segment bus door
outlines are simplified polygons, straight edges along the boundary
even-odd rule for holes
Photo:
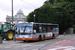
[[[38,38],[39,31],[39,27],[38,24],[34,24],[33,27],[33,34],[35,39]]]

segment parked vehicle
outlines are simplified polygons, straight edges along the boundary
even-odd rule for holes
[[[14,25],[13,25],[9,23],[5,23],[1,25],[0,32],[0,38],[1,36],[3,40],[5,38],[7,40],[12,40],[14,35],[15,35],[15,32]]]

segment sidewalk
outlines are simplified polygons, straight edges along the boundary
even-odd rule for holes
[[[71,40],[66,40],[60,41],[46,49],[47,50],[75,50],[75,39],[69,39]]]

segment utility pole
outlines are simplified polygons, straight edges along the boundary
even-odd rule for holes
[[[34,24],[35,22],[35,13],[34,15]]]
[[[12,24],[13,22],[13,0],[12,1]]]

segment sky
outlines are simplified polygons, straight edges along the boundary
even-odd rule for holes
[[[13,16],[14,14],[15,16],[17,12],[20,8],[22,10],[25,16],[26,16],[31,12],[38,8],[39,8],[43,5],[46,0],[13,0]],[[0,0],[0,22],[5,22],[6,21],[6,17],[7,15],[10,16],[12,15],[12,1],[11,3],[12,0]]]

